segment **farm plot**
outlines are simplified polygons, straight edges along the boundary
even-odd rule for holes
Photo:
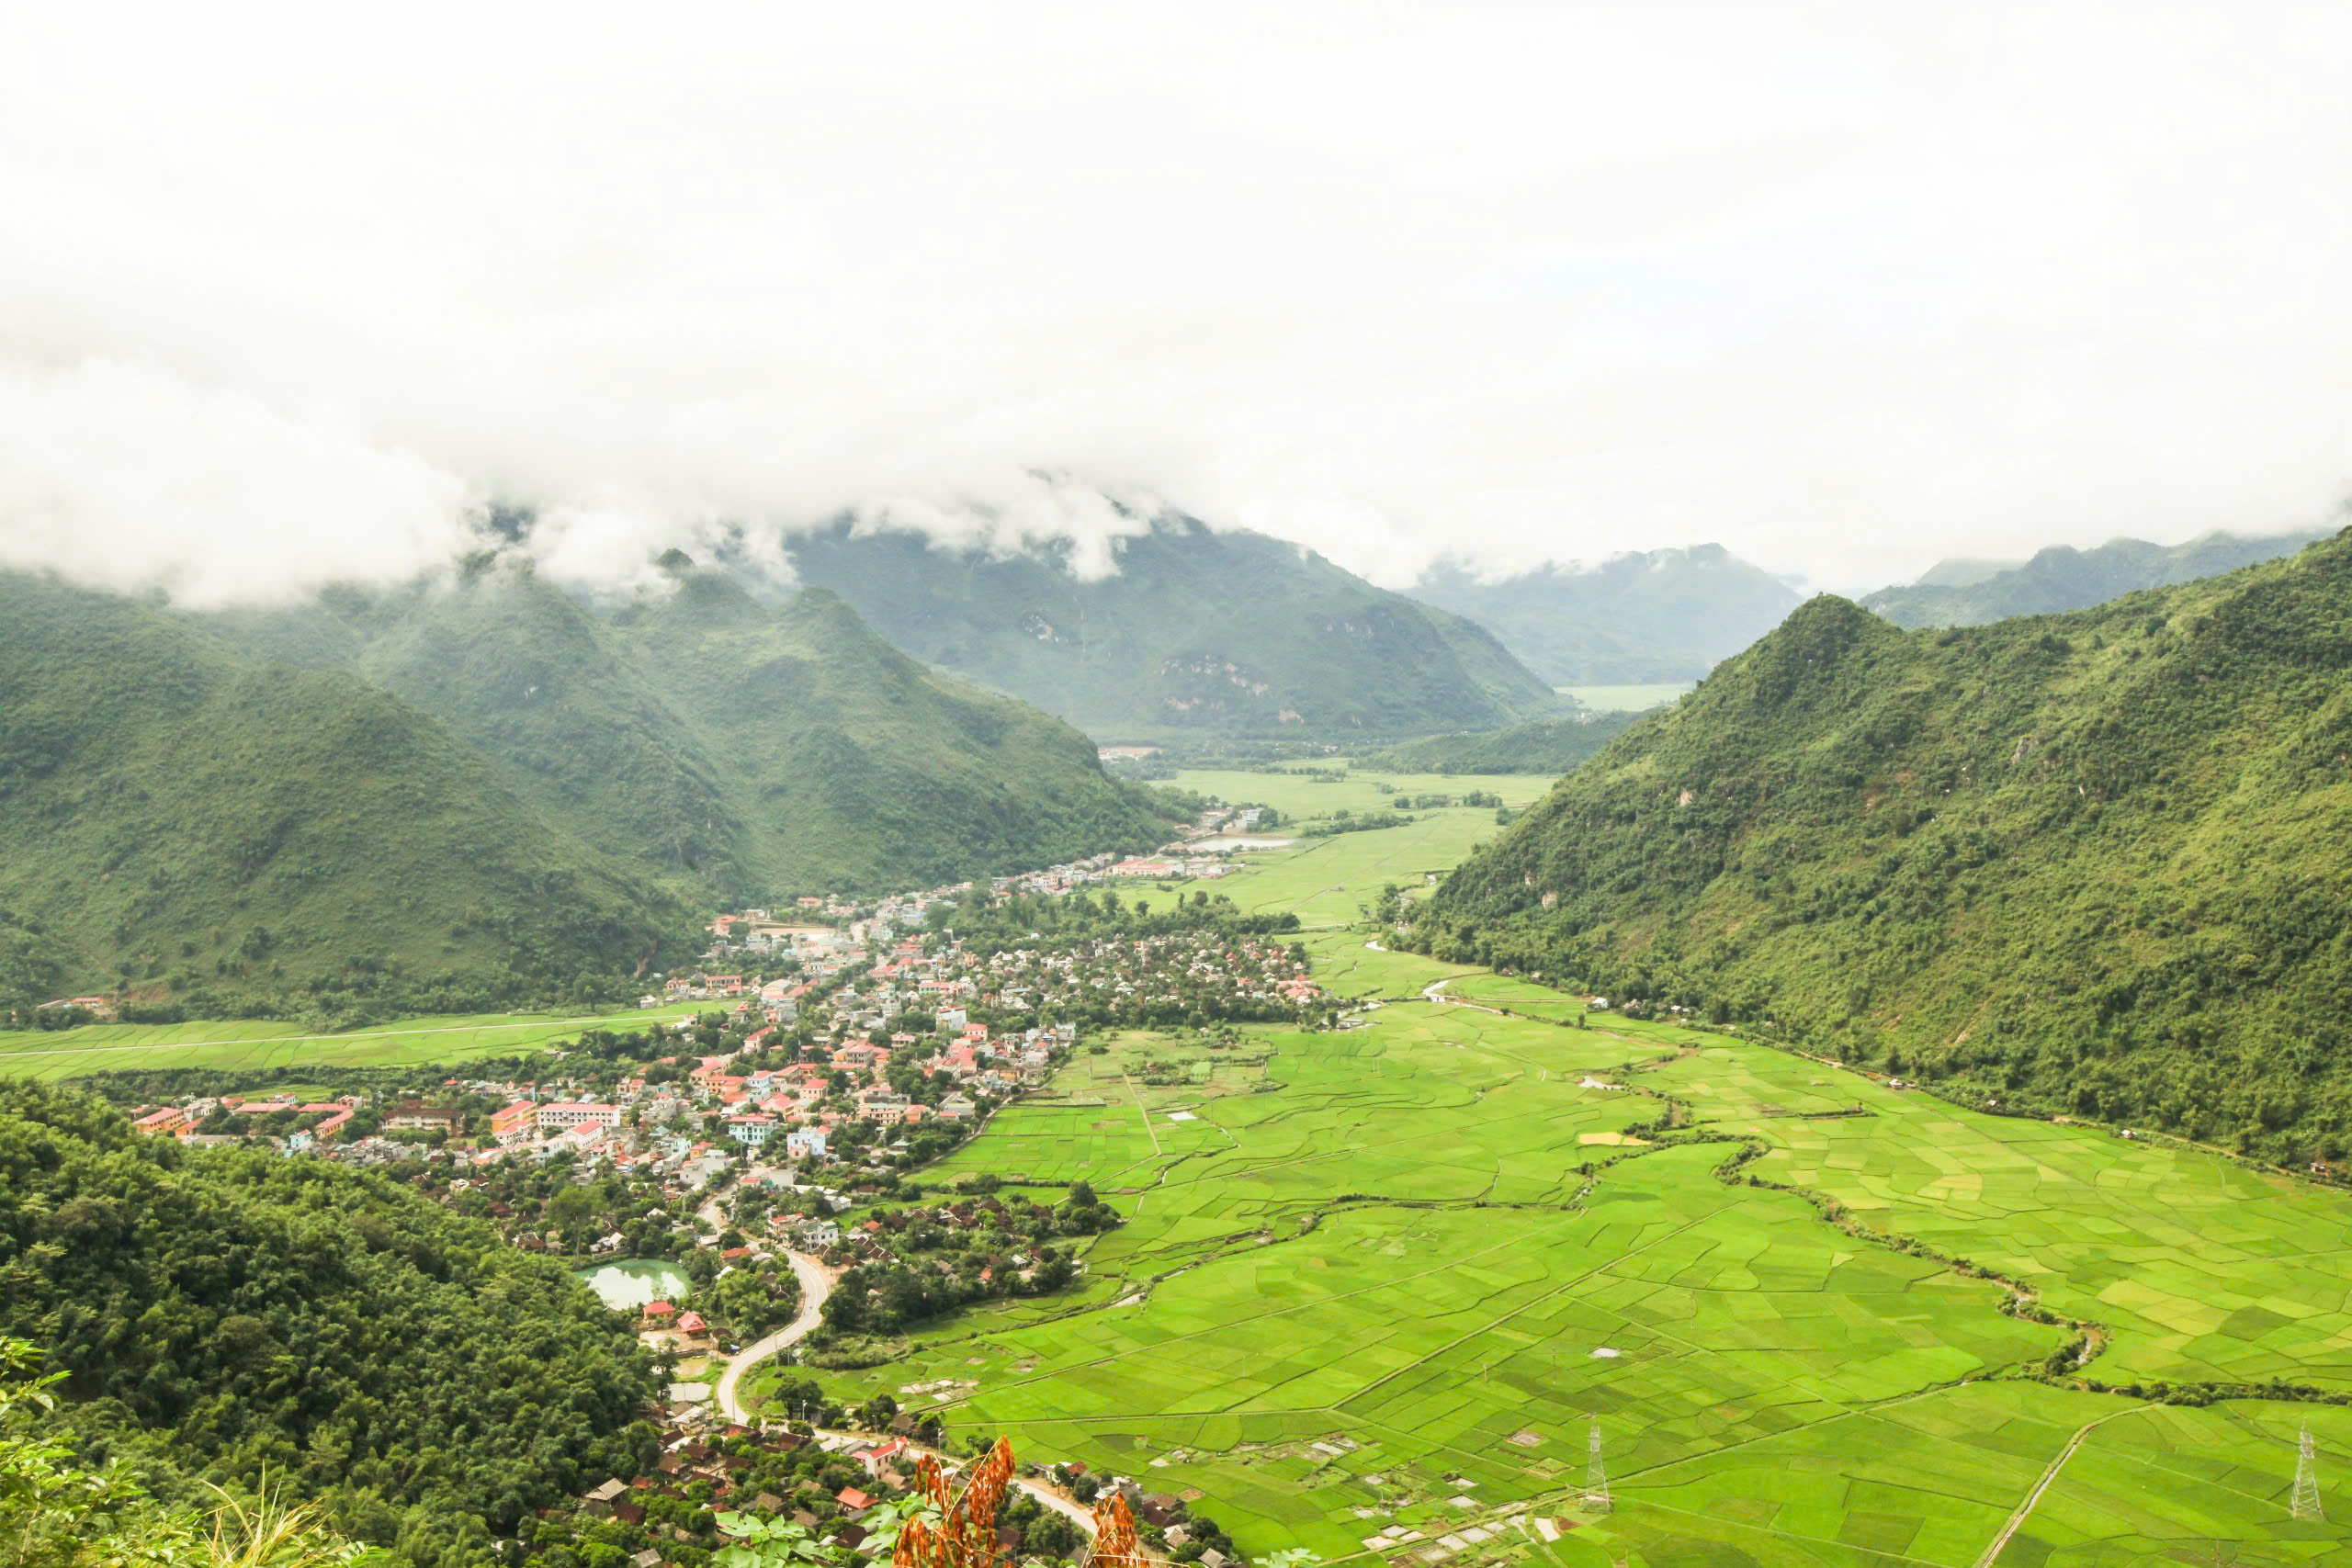
[[[1476,976],[1469,989],[1517,1012],[1399,1001],[1331,1034],[1256,1030],[1227,1059],[1265,1050],[1261,1079],[1203,1093],[1216,1051],[1193,1036],[1134,1035],[1068,1069],[1057,1088],[1109,1103],[1126,1087],[1132,1128],[1089,1179],[1115,1175],[1128,1223],[1092,1247],[1085,1301],[1046,1321],[967,1316],[921,1333],[907,1362],[834,1380],[843,1397],[955,1378],[939,1407],[954,1431],[1009,1431],[1024,1451],[1189,1492],[1250,1550],[1301,1543],[1344,1561],[1441,1563],[1973,1565],[2018,1517],[1998,1561],[2040,1568],[2159,1561],[2352,1564],[2342,1527],[2286,1518],[2296,1420],[2311,1416],[2324,1464],[2352,1474],[2352,1411],[2256,1400],[2199,1409],[2024,1380],[2070,1333],[2004,1314],[2005,1286],[1828,1224],[1806,1197],[1745,1183],[1747,1173],[1837,1199],[1872,1230],[1918,1238],[2030,1284],[2048,1305],[2108,1325],[2114,1337],[2087,1371],[2111,1380],[2273,1375],[2352,1390],[2344,1253],[2352,1204],[2211,1160],[2071,1128],[1981,1116],[1814,1062],[1705,1032],[1596,1015],[1582,1030],[1540,1020],[1528,983]],[[958,1158],[978,1170],[1027,1138],[1070,1138],[1068,1107],[1013,1107]],[[1606,1516],[1582,1509],[1586,1432],[1598,1421],[1619,1504]],[[1728,1183],[1718,1173],[1747,1139],[1767,1151]],[[1394,984],[1446,968],[1396,954]],[[1685,1124],[1660,1132],[1668,1095]]]
[[[1752,1168],[1760,1178],[1834,1196],[1871,1227],[1907,1235],[2029,1283],[2053,1310],[2106,1326],[2113,1337],[2088,1372],[2106,1382],[2287,1382],[2352,1392],[2352,1206],[2342,1195],[2233,1165],[2195,1150],[2148,1145],[2098,1130],[1978,1113],[1778,1052],[1748,1047],[1707,1052],[1660,1066],[1645,1080],[1690,1099],[1726,1128],[1762,1136],[1772,1149]],[[1758,1099],[1789,1105],[1827,1091],[1863,1113],[1842,1117],[1758,1119]],[[1701,1087],[1722,1078],[1746,1104],[1724,1104]],[[1737,1058],[1738,1077],[1726,1073],[1724,1056]]]
[[[534,1049],[575,1038],[582,1029],[642,1029],[649,1021],[673,1021],[708,1007],[690,1004],[583,1016],[492,1014],[430,1017],[336,1033],[311,1033],[297,1023],[266,1021],[213,1021],[164,1025],[102,1024],[60,1032],[0,1032],[0,1075],[52,1079],[120,1071],[206,1068],[243,1071],[317,1066],[390,1066],[465,1060]]]

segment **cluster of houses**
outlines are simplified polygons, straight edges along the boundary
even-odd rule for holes
[[[363,1104],[358,1096],[309,1102],[290,1099],[229,1094],[196,1097],[181,1104],[141,1110],[132,1116],[133,1131],[152,1136],[172,1136],[192,1144],[236,1143],[258,1133],[274,1137],[280,1146],[295,1153],[337,1138]],[[225,1129],[212,1132],[200,1131],[207,1126]]]

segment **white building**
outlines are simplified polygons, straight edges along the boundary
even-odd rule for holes
[[[559,1101],[539,1105],[535,1121],[541,1134],[565,1132],[583,1126],[608,1128],[618,1127],[621,1120],[621,1109],[616,1105],[582,1101]]]
[[[763,1112],[754,1112],[727,1117],[727,1127],[730,1136],[748,1147],[756,1149],[764,1145],[777,1128],[776,1117]]]

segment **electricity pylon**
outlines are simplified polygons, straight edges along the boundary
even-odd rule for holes
[[[1613,1505],[1608,1485],[1603,1457],[1603,1440],[1600,1422],[1594,1418],[1589,1428],[1587,1491],[1583,1502],[1587,1508],[1600,1512],[1611,1512]]]
[[[2316,1482],[2312,1438],[2306,1424],[2300,1432],[2298,1463],[2290,1506],[2290,1514],[2294,1518],[2323,1520],[2324,1516]]]

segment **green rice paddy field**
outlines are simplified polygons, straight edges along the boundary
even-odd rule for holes
[[[2113,1383],[2278,1382],[2352,1394],[2352,1202],[2338,1194],[2096,1131],[1979,1115],[1763,1046],[1595,1014],[1541,987],[1364,949],[1360,932],[1318,937],[1326,969],[1352,960],[1360,994],[1414,997],[1438,978],[1451,1002],[1391,1001],[1340,1032],[1258,1032],[1232,1047],[1191,1035],[1129,1034],[1064,1069],[1057,1098],[1010,1108],[935,1174],[989,1170],[1049,1185],[1086,1177],[1129,1218],[1092,1247],[1082,1291],[958,1317],[918,1337],[910,1359],[831,1381],[844,1398],[934,1384],[906,1403],[941,1408],[954,1436],[1006,1431],[1027,1459],[1074,1461],[1195,1498],[1250,1551],[1293,1543],[1363,1563],[1886,1564],[2009,1564],[2352,1562],[2345,1527],[2289,1517],[2298,1422],[2310,1420],[2327,1511],[2351,1519],[2352,1409],[2263,1398],[2192,1406],[2028,1380],[2075,1332],[2005,1314],[2010,1287],[1830,1224],[1797,1187],[1843,1204],[1860,1228],[1964,1257],[2103,1336],[2086,1374]],[[1588,1430],[1598,1420],[1615,1508],[1584,1506]],[[1686,1125],[1642,1142],[1667,1095],[1685,1107]],[[1718,1172],[1747,1138],[1764,1150],[1728,1182]]]
[[[102,1024],[59,1032],[0,1032],[0,1075],[38,1078],[58,1078],[121,1070],[199,1067],[238,1071],[301,1066],[386,1066],[449,1063],[515,1053],[576,1038],[582,1030],[601,1027],[617,1030],[692,1016],[712,1004],[705,1003],[571,1017],[506,1014],[428,1017],[337,1033],[307,1032],[299,1023],[259,1021],[212,1021],[164,1025]]]

